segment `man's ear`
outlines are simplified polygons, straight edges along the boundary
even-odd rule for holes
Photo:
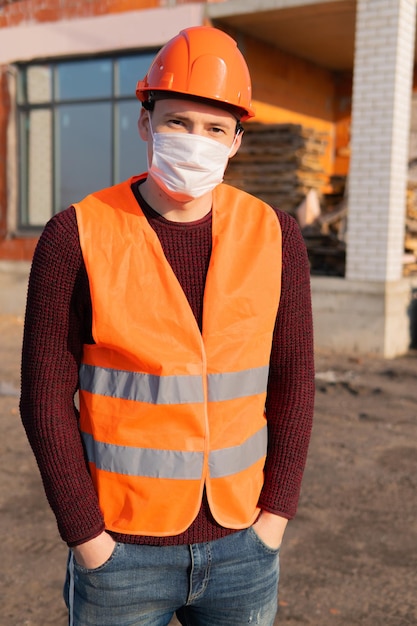
[[[241,145],[243,133],[243,131],[240,131],[235,137],[233,148],[229,156],[229,159],[233,157],[237,152],[239,149]]]
[[[146,142],[149,140],[150,131],[149,128],[149,113],[145,108],[141,108],[140,114],[138,120],[138,128],[139,134],[142,140]]]

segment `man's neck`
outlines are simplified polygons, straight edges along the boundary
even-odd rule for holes
[[[191,222],[196,221],[206,216],[210,211],[212,207],[212,191],[200,197],[186,202],[180,202],[175,200],[166,194],[149,176],[140,186],[140,193],[149,206],[169,221],[180,222]]]

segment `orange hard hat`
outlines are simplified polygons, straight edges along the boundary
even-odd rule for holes
[[[219,29],[205,26],[198,26],[185,29],[167,43],[157,54],[144,78],[137,83],[136,94],[139,100],[145,102],[157,98],[157,92],[165,92],[214,101],[236,111],[243,121],[255,115],[251,105],[251,81],[249,71],[245,60],[238,48],[235,40]]]

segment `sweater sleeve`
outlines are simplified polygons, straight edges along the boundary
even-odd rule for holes
[[[274,332],[270,363],[270,371],[267,394],[266,411],[268,430],[268,451],[265,469],[265,479],[259,502],[260,508],[289,519],[293,517],[296,512],[311,432],[314,404],[314,359],[312,314],[309,264],[305,245],[298,224],[291,216],[281,211],[277,211],[281,225],[283,238],[282,287],[280,303]]]
[[[20,406],[21,418],[38,464],[49,503],[56,517],[60,535],[70,546],[82,543],[100,534],[105,527],[95,491],[87,467],[78,426],[78,414],[73,400],[78,387],[78,370],[85,338],[84,321],[88,316],[80,312],[80,293],[85,292],[86,273],[82,259],[74,208],[70,208],[52,218],[46,226],[35,251],[29,281],[22,353],[22,381]]]

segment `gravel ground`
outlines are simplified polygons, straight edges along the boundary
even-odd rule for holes
[[[417,624],[416,574],[417,518],[417,353],[411,352],[403,357],[391,360],[317,354],[317,393],[314,430],[298,514],[288,527],[281,555],[280,608],[276,623],[288,626],[405,626]],[[2,539],[0,578],[0,626],[67,626],[66,614],[61,593],[67,550],[59,537],[41,485],[36,465],[23,431],[18,412],[19,371],[22,319],[11,316],[0,316],[0,531]]]

